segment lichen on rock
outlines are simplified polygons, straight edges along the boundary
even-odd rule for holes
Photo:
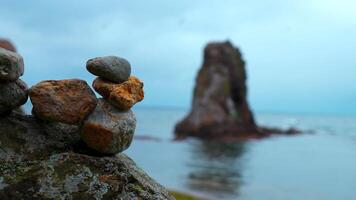
[[[84,145],[76,145],[80,143],[79,138],[64,137],[60,140],[52,134],[66,134],[71,135],[75,134],[79,135],[75,127],[55,125],[49,126],[43,126],[43,122],[36,119],[30,116],[24,116],[14,113],[0,119],[0,199],[4,200],[11,199],[146,199],[150,200],[161,199],[174,199],[167,191],[136,166],[132,160],[123,154],[118,154],[114,156],[107,156],[91,154],[89,149],[86,151]],[[53,126],[55,130],[46,129]]]

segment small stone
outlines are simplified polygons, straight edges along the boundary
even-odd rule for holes
[[[0,39],[0,47],[13,52],[16,52],[16,49],[14,45],[8,40],[4,39]]]
[[[14,82],[8,82],[0,83],[0,115],[1,115],[19,107],[24,104],[25,104],[28,98],[28,90],[27,86],[21,79],[18,80]]]
[[[3,48],[0,48],[0,80],[5,81],[15,81],[21,76],[24,74],[24,64],[22,56],[14,52],[7,50]]]
[[[29,95],[33,105],[32,113],[42,120],[59,122],[69,124],[78,124],[82,122],[84,118],[88,116],[95,108],[97,103],[97,99],[94,93],[86,82],[82,80],[76,79],[70,79],[66,80],[50,80],[41,82],[34,86],[30,88]]]
[[[134,133],[136,125],[136,120],[134,114],[131,110],[125,111],[121,111],[117,109],[103,99],[99,99],[98,104],[96,108],[92,114],[90,114],[86,121],[84,121],[81,133],[81,136],[84,142],[91,148],[99,152],[107,154],[115,154],[121,152],[125,150],[130,146]]]
[[[127,110],[131,108],[135,103],[142,101],[144,97],[143,84],[137,77],[131,76],[128,80],[120,84],[116,84],[105,80],[100,78],[96,78],[93,83],[93,88],[113,105],[117,108],[121,110]]]
[[[86,65],[87,69],[89,72],[102,78],[110,81],[116,83],[120,83],[128,80],[129,77],[131,73],[131,68],[130,64],[126,59],[115,56],[107,56],[105,57],[99,57],[88,60]]]

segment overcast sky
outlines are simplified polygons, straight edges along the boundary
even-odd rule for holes
[[[131,62],[133,74],[144,80],[146,96],[142,106],[172,106],[189,108],[195,76],[202,62],[202,49],[207,42],[214,40],[230,40],[241,49],[247,64],[249,92],[249,98],[254,110],[258,112],[279,112],[329,114],[356,114],[356,1],[338,0],[302,0],[288,1],[284,0],[214,1],[163,0],[153,1],[114,0],[98,1],[83,0],[53,1],[45,0],[29,1],[1,0],[0,15],[0,37],[11,38],[24,58],[26,70],[23,78],[30,86],[42,80],[51,79],[82,78],[91,83],[94,77],[85,70],[85,61],[93,57],[107,55],[118,55],[126,58]]]

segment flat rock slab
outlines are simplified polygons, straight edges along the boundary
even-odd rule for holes
[[[14,82],[0,82],[0,115],[1,115],[21,106],[21,105],[25,104],[28,98],[28,90],[27,86],[23,81],[19,80],[18,80]]]
[[[121,110],[127,110],[131,108],[135,103],[142,101],[144,97],[143,84],[137,77],[131,76],[128,80],[120,84],[116,84],[105,80],[100,78],[95,79],[93,83],[93,88],[113,105],[117,108]]]
[[[83,119],[89,115],[95,108],[97,103],[97,99],[94,93],[85,81],[77,79],[70,79],[66,80],[54,80],[44,81],[39,83],[31,88],[30,89],[29,95],[33,105],[33,109],[32,112],[39,118],[43,120],[60,122],[68,124],[77,124],[81,123]]]
[[[0,80],[3,81],[14,81],[24,74],[24,62],[22,56],[16,53],[3,48],[0,48]]]
[[[91,148],[99,152],[109,154],[115,154],[123,151],[129,147],[133,138],[134,133],[136,125],[136,119],[133,112],[131,110],[125,111],[121,111],[117,109],[103,99],[99,99],[98,104],[96,108],[92,114],[84,122],[82,127],[81,136],[85,143]]]
[[[115,83],[120,83],[126,81],[129,77],[131,73],[131,68],[130,64],[126,59],[115,56],[107,56],[105,57],[99,57],[91,59],[87,61],[87,70],[91,73],[100,77],[108,80]]]

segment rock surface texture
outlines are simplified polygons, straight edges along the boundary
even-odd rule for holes
[[[0,83],[0,115],[1,115],[21,106],[22,105],[26,103],[28,98],[28,89],[26,84],[22,81],[18,80],[14,82],[4,82]]]
[[[51,129],[44,128],[44,123],[31,116],[24,116],[13,113],[5,117],[0,118],[0,200],[25,199],[130,199],[158,200],[173,199],[164,188],[153,180],[139,168],[136,165],[132,160],[123,154],[119,154],[111,157],[99,156],[93,154],[87,149],[80,145],[79,138],[72,135],[78,135],[77,129],[68,127],[67,128]]]
[[[131,73],[131,68],[130,64],[126,59],[115,56],[108,56],[104,57],[99,57],[91,59],[87,61],[87,70],[93,74],[110,81],[116,83],[120,83],[126,81],[129,77]]]
[[[42,120],[51,121],[60,122],[68,124],[79,124],[95,109],[97,102],[96,96],[89,86],[85,81],[77,79],[70,79],[66,80],[61,80],[57,81],[55,80],[45,81],[41,82],[34,86],[30,88],[29,96],[33,105],[32,113]]]
[[[5,48],[0,48],[0,81],[14,81],[24,74],[24,62],[22,56],[14,52],[4,49]]]
[[[136,125],[136,118],[131,110],[125,111],[121,111],[117,109],[103,99],[99,99],[98,105],[92,114],[88,118],[84,123],[81,132],[81,136],[85,143],[91,148],[99,152],[109,154],[115,154],[123,151],[129,147],[131,143],[134,133]]]
[[[232,46],[231,42],[224,42],[222,43],[211,43],[206,46],[204,50],[204,61],[196,79],[196,84],[193,97],[192,109],[186,118],[176,125],[175,131],[178,136],[195,136],[204,138],[215,137],[226,135],[233,135],[253,133],[258,132],[254,119],[247,100],[247,92],[245,63],[238,49]]]
[[[143,88],[143,84],[137,77],[131,76],[128,80],[120,84],[113,83],[105,80],[101,78],[96,78],[93,83],[93,88],[113,105],[121,110],[127,110],[131,108],[135,104],[143,100],[144,96]]]

